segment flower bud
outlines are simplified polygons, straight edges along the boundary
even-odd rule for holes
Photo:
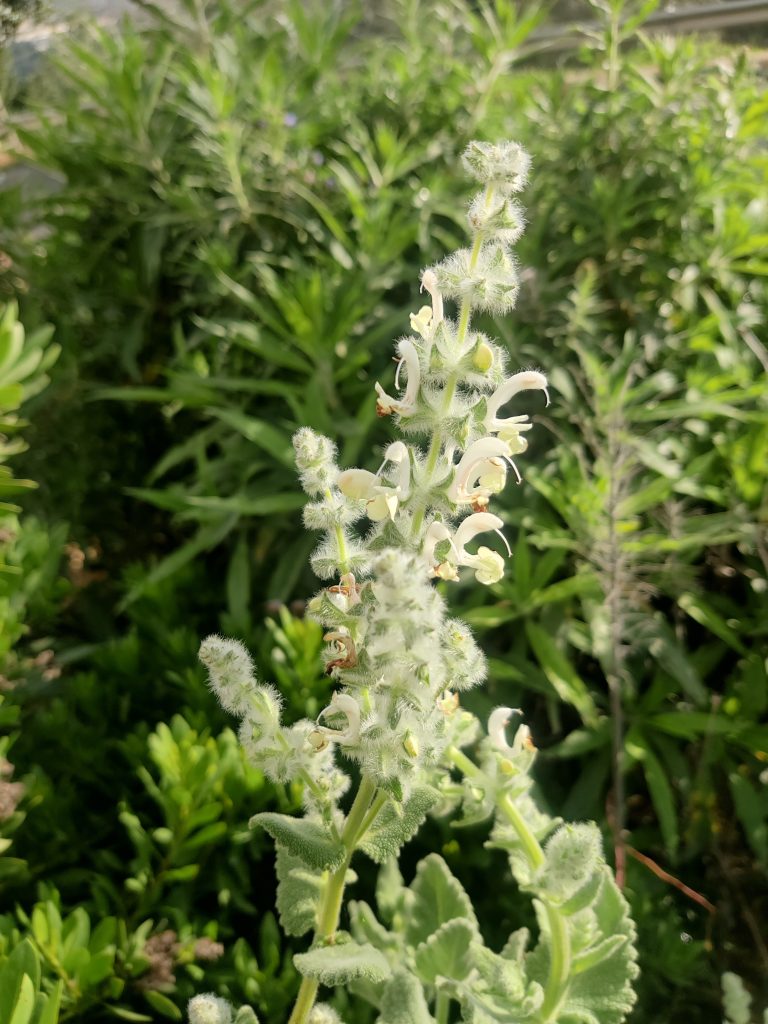
[[[214,691],[225,710],[235,715],[241,716],[245,714],[251,705],[252,697],[258,686],[254,673],[253,663],[247,650],[241,642],[223,638],[217,635],[211,635],[200,645],[199,658],[208,667],[210,688]]]
[[[493,365],[494,359],[494,353],[492,347],[484,340],[479,343],[475,349],[473,357],[473,365],[480,373],[487,373]]]
[[[462,155],[462,164],[469,175],[484,184],[492,184],[513,192],[521,191],[525,186],[531,162],[530,155],[516,142],[506,142],[495,145],[477,141],[472,141]]]
[[[196,996],[191,999],[188,1004],[188,1018],[189,1024],[232,1024],[232,1008],[226,1000],[209,993]]]
[[[418,742],[415,736],[410,732],[408,732],[403,740],[402,746],[408,756],[415,759],[419,756],[420,750]]]
[[[331,487],[337,475],[337,468],[335,462],[336,448],[332,441],[326,437],[318,434],[309,428],[301,428],[293,437],[296,464],[299,471],[302,485],[308,494],[315,495]]]

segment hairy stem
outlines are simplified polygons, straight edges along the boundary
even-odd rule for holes
[[[570,976],[571,958],[570,936],[566,920],[559,908],[542,897],[539,897],[545,911],[549,928],[550,946],[550,962],[548,975],[544,990],[544,997],[538,1020],[543,1024],[555,1020],[557,1011],[567,990]],[[546,861],[542,847],[508,794],[503,793],[497,797],[497,809],[514,829],[533,872],[539,871]],[[485,780],[490,786],[490,781],[479,767],[457,748],[452,747],[447,750],[448,759],[465,775],[477,781]]]
[[[445,991],[438,991],[435,1006],[435,1016],[436,1024],[447,1024],[449,1015],[450,1005],[450,997]]]
[[[349,572],[349,568],[348,555],[345,535],[342,527],[338,524],[334,526],[337,551],[337,560],[340,570],[340,574],[343,575]],[[327,489],[325,493],[326,498],[330,503],[333,499],[331,490]]]
[[[374,820],[372,802],[377,805],[376,814],[387,800],[374,799],[376,795],[376,783],[364,774],[353,804],[347,816],[341,838],[345,851],[345,856],[341,865],[327,877],[322,894],[313,944],[320,940],[331,941],[338,927],[347,871],[356,846]],[[317,979],[303,978],[288,1024],[305,1024],[314,1005],[319,985]]]

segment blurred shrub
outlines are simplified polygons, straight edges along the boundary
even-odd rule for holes
[[[68,472],[48,479],[48,498],[67,513],[80,537],[98,536],[113,560],[134,558],[136,548],[168,555],[151,580],[225,542],[232,557],[230,569],[247,588],[255,569],[262,597],[287,596],[306,560],[306,540],[292,540],[298,507],[288,439],[300,423],[334,434],[352,462],[374,431],[371,378],[387,372],[389,344],[411,305],[414,280],[458,215],[449,167],[482,117],[489,124],[501,109],[501,77],[537,19],[500,0],[478,11],[454,0],[390,0],[371,11],[362,3],[208,3],[188,0],[175,11],[144,2],[151,23],[140,32],[126,25],[117,36],[99,29],[65,46],[31,121],[17,127],[27,158],[60,178],[63,185],[34,211],[47,234],[18,259],[35,281],[35,300],[55,324],[65,350],[56,405],[38,415],[41,456],[68,462]],[[268,556],[278,537],[285,554],[276,567]],[[164,514],[148,518],[146,501]],[[125,503],[124,484],[137,501]],[[168,535],[169,512],[177,529]]]
[[[613,831],[619,869],[635,892],[641,936],[655,964],[661,947],[667,951],[667,969],[645,972],[638,1019],[690,1020],[693,1002],[704,1016],[718,1006],[717,972],[704,965],[708,929],[707,910],[670,888],[662,938],[658,921],[659,882],[646,868],[625,860],[636,847],[716,904],[717,967],[726,966],[736,932],[754,930],[766,907],[764,771],[768,750],[766,665],[768,465],[764,458],[768,417],[768,354],[760,337],[768,308],[764,252],[768,221],[765,199],[764,91],[760,76],[742,58],[687,40],[646,41],[625,53],[616,44],[611,21],[604,38],[582,67],[538,79],[518,132],[533,154],[536,172],[526,201],[532,220],[520,249],[529,281],[509,343],[517,360],[545,364],[559,398],[543,418],[557,440],[552,452],[528,452],[526,507],[507,510],[510,523],[521,527],[513,578],[496,585],[497,605],[466,611],[475,626],[497,630],[493,700],[523,704],[547,753],[552,803],[573,817],[603,816]],[[750,937],[733,961],[754,980],[765,976],[759,950]],[[670,1004],[666,976],[670,963],[677,987],[689,983],[679,1005]],[[675,912],[689,923],[674,934]]]

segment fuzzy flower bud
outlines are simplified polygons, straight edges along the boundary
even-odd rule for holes
[[[515,305],[519,288],[519,279],[514,258],[507,248],[499,243],[491,242],[481,248],[478,258],[474,260],[470,249],[461,249],[450,256],[435,268],[441,289],[445,295],[458,301],[466,301],[474,309],[489,311],[499,315],[509,312]]]
[[[280,700],[271,688],[260,686],[255,677],[252,660],[245,646],[239,641],[211,635],[200,645],[199,657],[209,670],[209,684],[225,710],[241,718],[259,708],[262,713],[279,719]]]
[[[334,1008],[328,1004],[321,1003],[314,1006],[309,1017],[308,1024],[342,1024],[340,1017]]]
[[[313,495],[326,491],[332,486],[338,471],[335,463],[336,448],[332,441],[326,437],[318,434],[309,428],[301,428],[293,437],[296,464],[299,471],[301,483],[306,493]]]
[[[193,997],[188,1004],[188,1018],[189,1024],[232,1024],[232,1009],[229,1003],[224,999],[211,994],[203,994]]]
[[[492,236],[501,243],[511,245],[518,241],[525,229],[525,220],[521,204],[509,197],[502,194],[489,202],[483,193],[479,193],[471,202],[468,212],[468,222],[473,231],[484,236]]]
[[[468,146],[461,157],[464,168],[470,175],[483,184],[492,184],[512,192],[522,191],[525,186],[531,162],[530,156],[518,143],[510,142],[495,144],[473,141]]]
[[[475,349],[473,356],[473,367],[482,373],[487,373],[493,365],[494,361],[494,353],[492,348],[485,340],[481,340]]]

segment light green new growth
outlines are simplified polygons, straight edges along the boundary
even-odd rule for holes
[[[488,509],[510,470],[521,480],[513,458],[526,452],[530,418],[506,408],[523,391],[548,391],[544,374],[532,368],[508,375],[505,351],[473,326],[474,311],[508,312],[516,300],[518,281],[511,246],[523,230],[523,214],[515,196],[524,187],[530,158],[518,145],[472,143],[463,156],[464,167],[483,187],[468,207],[472,244],[422,274],[421,285],[431,300],[411,316],[411,334],[399,339],[393,394],[376,384],[378,414],[392,417],[411,443],[397,439],[385,449],[379,470],[338,469],[333,441],[302,428],[294,438],[297,464],[306,493],[305,525],[324,534],[310,561],[317,575],[330,582],[309,604],[309,614],[326,628],[326,670],[337,684],[333,697],[316,721],[282,722],[280,694],[256,681],[248,652],[239,643],[210,636],[199,652],[223,706],[241,719],[240,738],[251,759],[275,782],[302,781],[306,814],[301,819],[268,812],[251,820],[271,835],[277,845],[278,913],[288,935],[312,933],[311,948],[293,959],[303,981],[288,1024],[321,1024],[339,1019],[331,1008],[315,1004],[320,986],[344,985],[377,1008],[379,1024],[447,1024],[454,1001],[468,1023],[621,1024],[633,1005],[634,931],[627,907],[603,858],[601,838],[595,825],[563,825],[540,811],[529,793],[535,750],[526,726],[520,725],[510,745],[505,732],[513,710],[494,710],[474,761],[464,752],[485,730],[459,703],[459,693],[482,682],[486,661],[466,625],[450,616],[433,580],[456,581],[463,569],[487,586],[504,573],[503,520]],[[404,886],[395,858],[429,813],[444,815],[456,811],[467,821],[491,821],[490,843],[507,851],[513,878],[534,900],[540,930],[536,941],[519,931],[498,952],[485,947],[469,897],[438,855],[422,861],[410,886]],[[377,895],[378,915],[363,902],[349,904],[349,932],[339,930],[343,898],[357,849],[382,866]],[[219,1001],[208,995],[190,1009],[190,1024],[229,1020]],[[340,804],[353,775],[360,779],[347,813]],[[446,299],[456,302],[453,318],[444,309]]]

